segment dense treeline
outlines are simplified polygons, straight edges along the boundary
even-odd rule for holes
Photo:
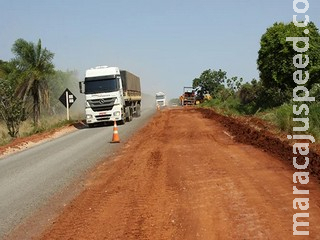
[[[42,46],[41,39],[36,43],[28,42],[23,39],[17,39],[11,48],[14,58],[7,62],[0,60],[0,120],[4,121],[11,137],[16,137],[19,133],[19,129],[21,122],[29,118],[32,118],[34,128],[38,127],[40,115],[47,114],[56,114],[63,106],[57,102],[59,97],[67,86],[76,81],[74,72],[63,72],[55,69],[53,62],[54,54]]]
[[[205,105],[214,106],[221,109],[238,114],[244,114],[251,115],[259,113],[265,118],[274,122],[283,130],[291,132],[296,123],[293,120],[294,117],[308,117],[310,121],[310,132],[316,137],[320,138],[320,105],[319,101],[320,91],[320,36],[319,31],[314,23],[310,22],[305,28],[297,27],[292,22],[287,24],[283,23],[276,23],[272,26],[262,35],[260,43],[260,49],[258,53],[257,65],[260,73],[259,80],[254,79],[250,82],[243,82],[241,78],[236,77],[228,78],[226,72],[222,70],[206,70],[197,78],[193,80],[193,87],[199,87],[204,91],[208,91],[213,97],[212,101],[205,103]],[[298,85],[293,81],[294,73],[297,69],[294,64],[294,58],[297,54],[293,46],[292,41],[286,41],[286,37],[309,37],[309,42],[308,50],[302,53],[302,62],[307,65],[303,70],[302,79],[309,77],[308,81],[303,85],[309,90],[309,95],[315,97],[316,101],[307,103],[309,107],[309,114],[302,111],[301,115],[293,115],[292,108],[297,102],[293,103],[293,89]],[[299,42],[297,47],[301,48],[305,47],[304,42]],[[308,28],[308,35],[303,31]],[[304,96],[304,92],[299,92],[300,95]]]

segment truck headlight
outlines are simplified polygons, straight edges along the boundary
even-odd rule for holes
[[[87,113],[86,118],[89,119],[93,118],[93,115],[89,114],[88,115]]]
[[[116,111],[112,114],[115,116],[120,116],[121,115],[120,111]]]

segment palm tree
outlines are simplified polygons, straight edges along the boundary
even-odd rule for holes
[[[52,60],[55,55],[45,48],[43,49],[41,44],[41,40],[39,39],[37,45],[32,42],[28,42],[23,39],[17,39],[13,45],[12,51],[15,56],[13,60],[19,73],[21,80],[18,90],[18,94],[22,99],[24,106],[25,106],[28,96],[30,96],[33,98],[33,102],[32,106],[33,110],[33,121],[36,128],[39,122],[40,112],[41,106],[41,102],[48,105],[49,94],[47,80],[49,75],[54,74],[54,66]]]

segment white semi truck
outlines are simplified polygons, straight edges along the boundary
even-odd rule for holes
[[[157,107],[165,107],[166,105],[166,97],[165,93],[161,92],[157,92],[159,93],[156,93],[156,103]]]
[[[141,95],[140,78],[129,72],[124,70],[121,70],[117,67],[99,66],[86,70],[86,72],[84,81],[79,83],[80,93],[85,93],[86,108],[85,106],[86,122],[89,127],[93,126],[96,123],[116,121],[123,125],[126,121],[130,122],[133,117],[139,117],[141,114]]]

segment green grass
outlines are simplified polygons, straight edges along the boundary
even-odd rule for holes
[[[230,97],[226,101],[222,101],[222,100],[216,98],[209,101],[207,101],[201,104],[200,107],[215,108],[216,111],[221,114],[229,116],[236,115],[241,115],[241,111],[240,113],[239,108],[240,103],[238,99]]]
[[[239,100],[236,98],[229,98],[225,101],[221,101],[220,99],[213,99],[210,101],[202,103],[199,107],[207,107],[214,108],[218,113],[229,116],[232,115],[246,115],[255,116],[260,118],[269,122],[275,126],[281,131],[290,134],[309,134],[313,136],[317,141],[320,140],[320,102],[315,102],[309,103],[309,113],[306,117],[303,110],[302,115],[298,116],[293,114],[293,104],[299,104],[297,103],[286,103],[279,107],[266,110],[261,112],[259,111],[253,111],[253,109],[250,109],[250,105],[245,106],[240,104]],[[294,122],[292,118],[304,118],[309,117],[309,128],[307,132],[293,132],[293,127],[303,126],[301,122]],[[254,114],[247,114],[252,112]]]
[[[293,110],[292,105],[288,104],[285,104],[281,106],[280,107],[265,111],[263,115],[260,116],[261,118],[270,122],[274,125],[278,127],[281,131],[283,131],[287,132],[291,134],[294,126],[293,117]]]
[[[320,103],[315,102],[309,104],[309,114],[305,117],[304,112],[299,116],[293,115],[293,104],[283,104],[282,106],[269,110],[265,111],[263,115],[260,116],[261,118],[270,122],[276,126],[280,130],[290,134],[309,134],[316,138],[314,139],[320,140]],[[293,127],[302,126],[302,123],[293,121],[293,118],[304,118],[309,117],[309,129],[305,132],[293,132]]]
[[[310,123],[309,121],[310,126],[309,131],[317,140],[320,139],[320,103],[312,103],[309,107],[310,112],[308,116]]]

